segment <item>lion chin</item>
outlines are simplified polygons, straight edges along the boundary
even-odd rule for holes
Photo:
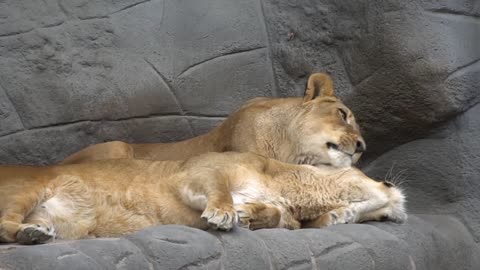
[[[332,166],[341,168],[344,167],[349,167],[351,166],[353,162],[352,157],[339,151],[335,150],[328,150],[328,154],[332,162]]]
[[[356,153],[354,155],[350,155],[334,149],[329,149],[328,152],[329,158],[332,162],[331,165],[335,167],[341,168],[350,167],[355,164],[358,160],[362,154]]]

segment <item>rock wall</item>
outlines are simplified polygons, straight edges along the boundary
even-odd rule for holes
[[[133,142],[153,142],[182,140],[205,132],[245,101],[253,97],[276,95],[267,42],[267,36],[258,1],[137,1],[45,1],[41,4],[33,0],[1,1],[0,6],[0,146],[0,162],[5,163],[51,164],[90,144],[117,139]]]
[[[166,142],[180,140],[204,133],[249,98],[259,96],[299,96],[303,94],[306,78],[311,71],[328,71],[334,77],[338,94],[355,113],[363,129],[368,148],[360,167],[371,177],[401,180],[409,198],[409,211],[416,214],[407,225],[398,226],[387,224],[338,226],[324,231],[288,232],[281,230],[214,236],[197,231],[188,235],[193,238],[207,235],[212,244],[205,252],[219,259],[205,260],[203,253],[194,253],[190,268],[227,267],[229,260],[244,270],[257,254],[270,268],[281,269],[319,268],[366,269],[390,269],[397,264],[400,269],[473,269],[478,265],[480,233],[480,138],[480,15],[480,2],[475,0],[397,0],[379,1],[357,0],[202,0],[132,0],[110,1],[62,0],[6,0],[0,2],[0,164],[51,164],[90,144],[112,140],[135,142]],[[323,246],[318,251],[300,249],[309,237],[332,237],[338,241],[337,229],[359,238],[365,231],[381,229],[396,241],[386,242],[375,232],[365,233],[369,238],[362,239],[375,247],[359,242],[369,254],[384,254],[372,260],[366,255],[357,258],[354,247],[347,245],[339,250]],[[90,241],[12,249],[3,246],[0,252],[0,268],[29,267],[14,264],[15,258],[30,258],[30,252],[68,258],[71,245],[90,245]],[[171,230],[181,236],[187,229],[161,227],[138,235]],[[292,245],[315,257],[297,258],[293,248],[281,249],[286,245]],[[153,268],[164,269],[171,262],[153,263],[149,254],[142,254]],[[94,240],[108,249],[125,240]],[[272,239],[271,245],[245,241],[243,237]],[[128,245],[117,248],[118,252],[146,253]],[[97,264],[104,262],[86,252],[82,253]],[[349,260],[331,259],[345,253]],[[357,268],[355,263],[363,260],[366,268]],[[121,263],[106,268],[126,268]],[[172,258],[171,269],[180,268]],[[166,252],[161,244],[156,252]],[[317,254],[328,254],[327,259]],[[283,244],[283,238],[292,240]]]

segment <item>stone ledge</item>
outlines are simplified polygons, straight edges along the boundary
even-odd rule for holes
[[[333,226],[326,229],[311,229],[292,231],[281,229],[260,230],[253,232],[238,228],[231,232],[207,232],[182,226],[167,225],[150,228],[122,238],[81,240],[77,241],[60,241],[50,244],[35,246],[0,245],[0,269],[70,269],[243,269],[389,269],[474,269],[480,265],[480,249],[466,229],[459,221],[449,216],[413,215],[406,224],[378,223]]]

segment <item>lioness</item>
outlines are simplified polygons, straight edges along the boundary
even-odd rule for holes
[[[61,164],[68,164],[107,159],[128,158],[155,160],[182,160],[202,153],[231,151],[244,152],[252,152],[288,163],[318,165],[330,165],[336,167],[349,167],[357,161],[366,147],[353,114],[340,100],[334,97],[333,81],[328,75],[321,73],[315,73],[309,77],[304,98],[257,98],[248,102],[236,112],[231,115],[220,125],[208,133],[204,135],[180,142],[163,144],[129,144],[118,141],[104,143],[90,146],[66,158]]]
[[[407,217],[404,206],[405,200],[403,193],[391,183],[374,181],[355,168],[334,168],[330,166],[316,167],[308,165],[297,165],[285,163],[250,153],[208,153],[182,161],[155,161],[126,159],[100,161],[88,163],[48,167],[0,166],[0,206],[1,212],[0,239],[5,242],[18,242],[24,244],[34,244],[45,243],[56,236],[65,239],[76,239],[88,237],[111,237],[133,232],[157,224],[181,224],[202,229],[212,228],[229,230],[238,222],[252,229],[271,227],[281,227],[295,229],[302,227],[321,227],[339,223],[348,223],[372,220],[390,220],[402,223]],[[268,211],[269,220],[261,219],[263,223],[258,223],[255,217],[265,215],[264,211]]]

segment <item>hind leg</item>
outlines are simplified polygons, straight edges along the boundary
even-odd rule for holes
[[[2,216],[0,219],[0,241],[7,242],[18,242],[22,244],[39,244],[47,242],[54,239],[56,235],[56,231],[61,231],[61,235],[73,239],[84,237],[89,232],[85,228],[89,228],[91,224],[91,220],[86,218],[87,214],[90,214],[88,205],[91,200],[90,196],[80,178],[72,176],[59,176],[48,183],[48,188],[40,184],[31,184],[27,190],[18,195],[14,195],[9,199],[8,204],[3,210]],[[66,194],[70,195],[70,200],[62,199],[62,194]],[[76,207],[78,204],[83,204],[83,207]],[[59,227],[54,229],[54,225]],[[63,225],[63,233],[61,230]]]
[[[3,210],[2,216],[0,219],[0,242],[15,242],[17,233],[23,228],[22,224],[26,216],[28,216],[32,211],[36,207],[42,202],[45,196],[43,188],[32,188],[32,191],[28,191],[24,192],[20,195],[16,195],[12,197],[8,204]]]
[[[181,198],[184,203],[193,209],[196,209],[202,211],[201,218],[205,220],[213,229],[230,230],[237,222],[237,213],[233,206],[233,200],[228,189],[227,179],[220,174],[215,172],[207,172],[203,174],[199,173],[194,177],[188,177],[185,186],[181,188]]]
[[[337,224],[343,224],[354,223],[357,215],[355,210],[351,208],[347,207],[340,207],[330,211],[322,215],[318,218],[314,220],[303,222],[302,228],[320,228],[329,226]]]
[[[41,244],[46,243],[55,239],[56,235],[56,231],[53,223],[49,215],[45,210],[45,206],[41,204],[34,209],[28,216],[20,226],[20,230],[16,233],[16,241],[21,244],[31,245],[34,244]]]
[[[16,235],[16,241],[21,244],[28,245],[39,244],[43,244],[54,240],[56,235],[55,231],[53,226],[48,226],[37,224],[26,223],[20,225],[20,229]]]

